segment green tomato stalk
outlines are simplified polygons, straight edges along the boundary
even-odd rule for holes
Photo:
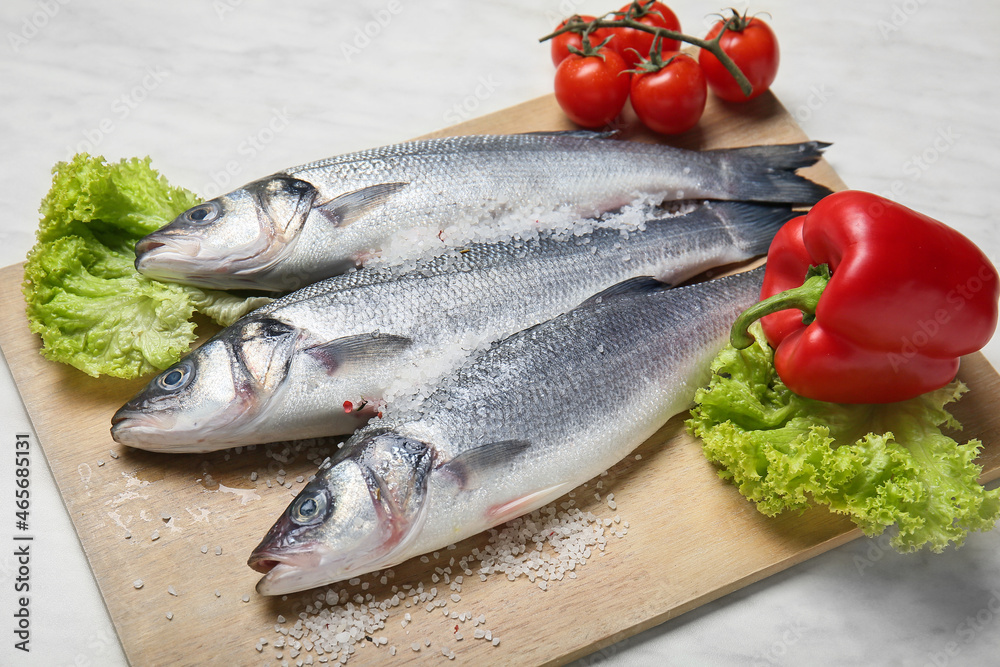
[[[682,41],[711,52],[734,78],[745,95],[749,96],[753,90],[753,86],[736,64],[722,48],[720,44],[721,39],[731,27],[733,19],[726,21],[719,33],[710,41],[663,28],[646,25],[632,18],[630,9],[623,17],[614,19],[598,19],[588,22],[575,17],[571,18],[566,25],[543,37],[538,41],[543,42],[567,32],[581,33],[584,37],[595,30],[605,28],[629,28],[649,33],[661,38]]]

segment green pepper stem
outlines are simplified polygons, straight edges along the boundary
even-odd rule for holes
[[[730,333],[730,344],[737,349],[744,349],[752,345],[756,338],[748,332],[750,325],[760,318],[782,310],[797,309],[803,312],[803,323],[808,324],[813,321],[819,300],[831,277],[828,264],[810,267],[803,285],[774,295],[757,303],[743,312],[734,323]]]

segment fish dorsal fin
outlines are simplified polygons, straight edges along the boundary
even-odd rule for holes
[[[391,183],[382,183],[339,195],[325,202],[314,204],[313,209],[321,213],[333,226],[342,227],[350,224],[377,208],[383,205],[394,195],[410,183],[404,182],[393,182]]]
[[[613,137],[620,132],[617,130],[603,131],[601,132],[589,130],[565,130],[561,131],[540,131],[521,133],[525,135],[538,136],[558,136],[588,139],[607,139]]]
[[[662,282],[651,276],[637,276],[618,283],[592,296],[583,302],[581,305],[587,305],[604,301],[619,296],[654,292],[672,288],[670,284]]]
[[[305,352],[320,361],[330,374],[336,372],[354,371],[364,368],[374,358],[381,362],[388,356],[395,356],[410,347],[413,342],[411,338],[397,335],[376,333],[366,333],[338,338],[328,342],[305,348]]]
[[[461,489],[473,488],[480,486],[486,472],[515,458],[531,446],[531,441],[520,439],[510,439],[487,443],[466,451],[440,466],[442,471],[454,477]]]

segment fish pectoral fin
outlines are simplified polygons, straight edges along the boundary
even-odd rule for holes
[[[409,184],[408,182],[391,182],[378,184],[340,195],[324,202],[314,202],[313,209],[319,212],[334,226],[341,227],[351,224],[376,208],[383,205],[394,195]]]
[[[487,518],[491,526],[508,521],[529,512],[550,502],[572,488],[571,484],[564,482],[525,495],[491,507],[487,511]]]
[[[441,471],[454,477],[459,487],[463,490],[480,486],[485,472],[497,466],[502,465],[515,458],[531,446],[531,441],[516,439],[510,439],[488,443],[466,451],[453,458],[440,466]]]
[[[374,359],[381,362],[388,356],[394,356],[408,349],[413,343],[413,339],[403,336],[388,334],[374,334],[366,333],[338,338],[328,342],[305,348],[304,352],[320,361],[329,373],[361,370],[367,363]]]
[[[654,292],[666,289],[670,289],[672,285],[663,282],[651,276],[639,276],[625,280],[603,290],[585,300],[581,305],[589,304],[598,302],[621,295],[629,295],[650,292]]]

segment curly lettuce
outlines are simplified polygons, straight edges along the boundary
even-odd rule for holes
[[[69,162],[58,163],[53,170],[53,185],[41,204],[37,243],[28,254],[22,286],[30,328],[43,339],[42,356],[73,366],[95,377],[104,374],[121,378],[133,378],[168,367],[185,354],[196,338],[193,313],[202,312],[224,326],[270,299],[237,297],[226,293],[155,281],[136,273],[134,243],[200,201],[194,193],[171,185],[151,167],[149,158],[108,163],[102,158],[79,153]]]
[[[961,445],[941,431],[942,427],[954,430],[962,428],[943,406],[958,399],[967,389],[959,382],[908,401],[882,405],[848,405],[827,403],[798,396],[786,388],[774,370],[771,350],[757,324],[754,345],[739,352],[728,345],[713,362],[710,385],[697,391],[696,404],[687,423],[690,432],[701,439],[706,457],[720,466],[719,476],[732,482],[762,513],[772,516],[786,510],[800,510],[815,502],[850,517],[868,536],[878,535],[890,525],[899,527],[890,544],[901,553],[927,547],[938,553],[950,544],[960,546],[969,532],[991,530],[1000,515],[1000,489],[986,491],[977,481],[982,471],[975,461],[982,445],[977,439]]]

